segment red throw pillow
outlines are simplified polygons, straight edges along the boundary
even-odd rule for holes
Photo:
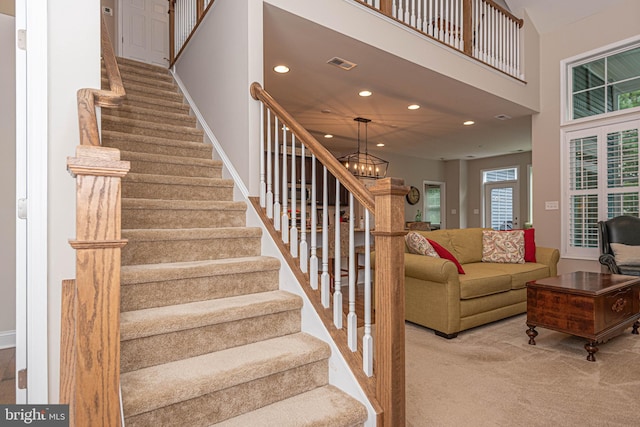
[[[465,274],[465,273],[461,265],[458,261],[449,251],[433,240],[427,239],[434,249],[438,254],[441,258],[449,260],[453,262],[456,266],[459,274]]]
[[[525,262],[536,262],[536,258],[535,256],[536,252],[535,237],[535,228],[530,228],[528,229],[523,229],[524,235],[524,241],[525,251],[524,258]],[[505,232],[513,231],[517,231],[515,230],[509,230]]]

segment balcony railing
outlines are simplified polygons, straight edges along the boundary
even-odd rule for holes
[[[453,48],[517,79],[524,80],[522,65],[521,30],[524,22],[491,0],[353,0],[370,7],[397,21],[406,25],[427,36]]]

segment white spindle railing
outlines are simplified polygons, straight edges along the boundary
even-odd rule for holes
[[[391,0],[390,16],[419,31],[502,71],[519,79],[525,79],[521,67],[521,52],[520,30],[523,22],[502,9],[490,0]],[[381,0],[365,0],[362,2],[381,11]],[[465,10],[465,1],[470,7]]]
[[[260,204],[266,215],[279,229],[282,242],[289,245],[289,253],[294,258],[298,258],[300,271],[308,274],[310,289],[319,290],[321,304],[326,308],[331,309],[333,324],[337,329],[345,329],[348,348],[353,352],[361,351],[363,356],[362,367],[364,373],[371,378],[373,374],[373,353],[371,280],[370,259],[371,228],[369,224],[370,212],[350,193],[344,199],[345,189],[339,181],[329,174],[327,169],[275,112],[263,104],[261,125],[262,129],[261,147],[260,188],[264,190],[264,197],[260,197]],[[365,218],[364,229],[356,229],[356,218],[360,215]],[[358,257],[362,257],[364,261],[364,273],[357,282],[358,271],[362,269]],[[348,307],[343,307],[344,293],[348,293]],[[358,324],[364,327],[364,333],[358,334]],[[348,218],[341,213],[348,208]],[[322,219],[320,226],[317,219],[320,215]],[[310,246],[306,237],[310,235]],[[320,252],[322,258],[320,263],[318,257]],[[346,270],[347,281],[343,279]],[[318,235],[323,236],[318,243]],[[344,269],[346,259],[348,268]],[[321,209],[317,209],[319,200]]]

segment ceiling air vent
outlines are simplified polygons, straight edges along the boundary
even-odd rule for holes
[[[330,59],[327,63],[338,67],[344,70],[348,71],[357,66],[358,65],[354,63],[343,59],[338,57],[333,57],[335,58]]]
[[[508,120],[512,118],[511,116],[504,114],[500,114],[494,117],[497,119],[500,120]]]

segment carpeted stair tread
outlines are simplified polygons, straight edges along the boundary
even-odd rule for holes
[[[160,307],[125,312],[121,314],[121,341],[131,340],[139,338],[196,328],[215,324],[231,322],[246,318],[257,317],[284,311],[297,310],[302,309],[302,301],[300,297],[285,291],[276,290],[245,295]]]
[[[279,285],[279,273],[280,263],[277,259],[263,256],[250,256],[212,260],[151,264],[131,265],[123,266],[121,272],[121,312],[207,300],[277,290]]]
[[[168,82],[158,82],[165,84],[151,86],[141,82],[139,82],[127,76],[126,78],[123,78],[123,85],[127,94],[135,94],[152,98],[169,99],[178,102],[183,102],[184,98],[176,86]],[[109,80],[103,73],[101,80],[101,86],[104,90],[109,88]]]
[[[147,67],[147,65],[152,65],[134,61],[126,62],[118,60],[118,64],[122,78],[124,79],[127,75],[134,74],[146,75],[149,78],[154,78],[166,81],[172,81],[173,79],[168,69],[159,67],[155,68],[151,67]]]
[[[186,112],[175,113],[148,109],[140,106],[124,105],[118,108],[103,109],[102,113],[102,117],[109,116],[123,117],[141,120],[145,120],[149,122],[162,123],[170,124],[180,126],[196,126],[196,118],[190,115]]]
[[[140,283],[153,282],[163,280],[173,280],[190,278],[207,277],[218,275],[226,275],[239,274],[256,271],[277,270],[280,268],[280,262],[274,258],[262,256],[256,256],[254,257],[242,257],[225,259],[169,263],[123,266],[121,273],[121,284],[124,286]]]
[[[146,63],[131,59],[122,57],[116,57],[116,60],[119,66],[127,66],[134,67],[138,69],[142,69],[154,73],[165,74],[169,74],[169,69],[165,66],[159,65]]]
[[[127,209],[132,210],[136,209],[145,210],[173,210],[177,211],[202,210],[207,210],[214,211],[219,210],[246,211],[247,207],[245,202],[227,201],[219,201],[183,200],[177,201],[173,200],[151,199],[129,198],[122,198],[122,209]]]
[[[191,166],[199,166],[217,168],[222,168],[222,162],[218,160],[197,158],[188,157],[170,156],[148,153],[141,153],[129,151],[121,151],[121,160],[138,161],[178,165]]]
[[[127,73],[126,77],[121,75],[124,81],[131,82],[141,86],[152,88],[162,88],[171,90],[175,92],[179,92],[173,79],[169,80],[159,79],[143,74],[131,73]],[[103,65],[101,76],[102,82],[102,86],[105,87],[105,79],[109,79],[107,75],[106,70]]]
[[[247,382],[328,358],[330,354],[330,348],[326,343],[303,333],[289,335],[164,364],[121,374],[124,414],[128,417],[225,389]]]
[[[309,391],[227,420],[211,426],[222,427],[268,426],[289,427],[321,426],[342,427],[361,426],[367,421],[367,413],[365,407],[350,396],[331,385],[326,385]]]
[[[195,177],[172,175],[144,174],[130,172],[122,179],[122,196],[136,198],[182,200],[186,199],[193,200],[231,200],[233,196],[233,180],[216,177],[211,178],[205,177]]]
[[[184,141],[148,135],[141,135],[107,129],[103,129],[102,138],[103,145],[109,147],[117,148],[123,151],[156,154],[167,156],[194,157],[210,160],[212,156],[213,147],[211,145],[193,141]]]
[[[261,237],[261,229],[257,227],[221,227],[205,229],[201,228],[185,229],[147,229],[143,230],[137,229],[122,229],[123,236],[130,240],[138,242],[149,241],[189,240],[200,240],[232,238],[252,238]]]
[[[224,178],[191,177],[175,176],[152,174],[131,173],[130,171],[123,179],[123,181],[137,182],[153,184],[192,185],[214,187],[234,187],[233,180]]]
[[[188,105],[184,103],[147,97],[135,94],[128,94],[123,104],[125,105],[138,106],[148,109],[154,110],[167,111],[178,113],[183,112],[188,113],[190,109]]]
[[[114,116],[104,116],[102,120],[103,129],[110,130],[137,135],[143,135],[175,140],[197,142],[202,144],[204,134],[202,130],[191,126],[177,126],[166,124],[151,123],[139,120]]]

